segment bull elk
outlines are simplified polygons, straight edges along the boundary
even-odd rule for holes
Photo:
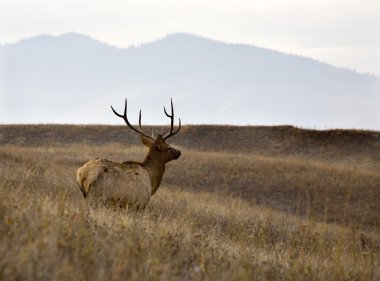
[[[178,133],[181,127],[181,120],[179,119],[179,127],[174,131],[174,112],[173,103],[171,100],[171,114],[168,114],[164,106],[164,114],[171,119],[171,127],[169,131],[163,135],[159,134],[156,138],[147,134],[142,131],[141,122],[141,109],[139,115],[139,128],[135,127],[128,121],[127,114],[127,98],[125,101],[124,114],[122,115],[116,112],[112,106],[111,107],[115,115],[123,119],[128,127],[133,131],[139,134],[141,141],[149,150],[143,162],[128,161],[121,163],[99,158],[88,162],[77,170],[76,176],[81,192],[85,198],[89,196],[100,200],[109,201],[116,201],[122,204],[138,209],[144,209],[149,202],[152,195],[156,192],[160,185],[165,171],[165,166],[168,162],[179,158],[182,153],[178,150],[173,148],[165,142],[169,138]]]

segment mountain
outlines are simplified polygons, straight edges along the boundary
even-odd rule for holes
[[[110,110],[110,104],[122,112],[125,97],[128,97],[128,115],[133,123],[137,122],[138,111],[141,107],[143,124],[161,124],[169,122],[163,113],[162,106],[169,106],[171,96],[175,105],[175,111],[184,123],[233,124],[288,124],[312,128],[359,128],[380,130],[380,77],[357,73],[347,69],[338,68],[310,59],[249,45],[228,44],[188,34],[173,34],[156,41],[123,49],[114,47],[77,33],[69,33],[58,36],[41,35],[11,44],[0,46],[0,123],[100,123],[123,124]]]

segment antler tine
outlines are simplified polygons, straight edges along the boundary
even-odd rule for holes
[[[179,117],[179,126],[177,130],[173,133],[167,136],[167,137],[172,136],[179,132],[179,131],[181,127],[181,120]]]
[[[139,129],[142,130],[141,119],[141,110],[140,108],[139,115]]]
[[[124,118],[125,115],[126,116],[127,101],[127,99],[125,99],[125,103],[124,116],[118,113],[114,110],[113,106],[111,104],[111,108],[115,115],[119,116],[118,117]]]
[[[165,115],[171,119],[171,126],[170,131],[167,135],[166,133],[163,138],[164,140],[170,137],[176,135],[174,134],[178,133],[181,127],[181,121],[179,117],[179,125],[178,129],[174,132],[173,133],[174,125],[174,108],[172,98],[171,100],[171,115],[167,113],[166,109],[164,106],[164,111]]]
[[[140,129],[135,128],[128,120],[127,115],[127,99],[125,99],[125,103],[124,114],[122,115],[116,112],[114,108],[111,105],[111,108],[114,113],[114,114],[123,119],[129,128],[138,133],[144,136],[153,140],[154,140],[152,137],[144,133],[141,129],[141,111],[140,109],[139,116],[139,127]]]

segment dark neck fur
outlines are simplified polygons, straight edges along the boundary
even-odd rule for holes
[[[151,185],[152,189],[152,195],[156,192],[161,183],[165,169],[165,162],[161,159],[158,157],[158,153],[154,153],[156,152],[153,150],[157,148],[154,148],[150,149],[145,159],[142,163],[142,166],[146,168],[148,171],[150,178]]]

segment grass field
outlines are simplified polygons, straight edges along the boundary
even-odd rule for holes
[[[172,145],[182,150],[181,158],[168,164],[163,184],[143,212],[85,203],[75,180],[75,170],[87,161],[99,157],[116,161],[143,160],[146,150],[124,126],[2,125],[0,129],[0,280],[335,280],[380,280],[380,132],[345,130],[318,131],[297,129],[289,126],[269,127],[187,126],[174,138]]]

